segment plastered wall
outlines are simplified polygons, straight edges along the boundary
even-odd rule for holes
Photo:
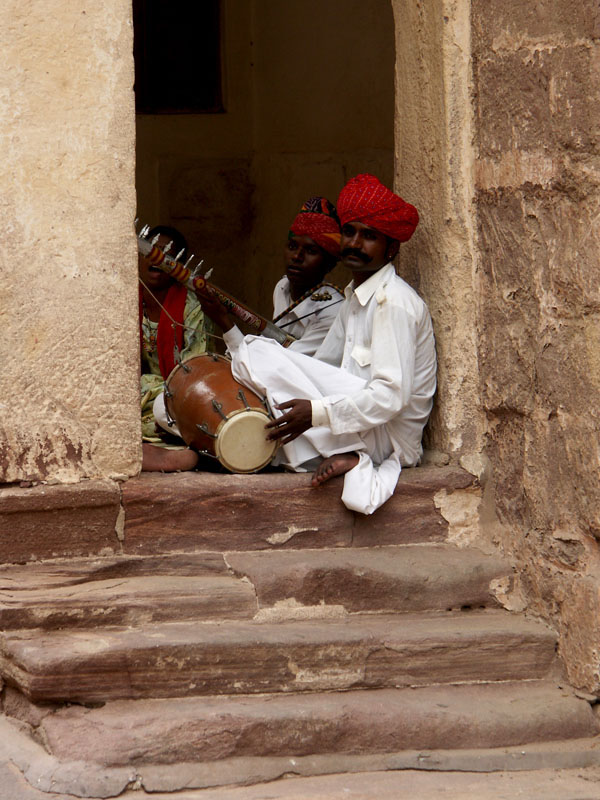
[[[438,389],[433,412],[426,434],[428,447],[447,453],[456,460],[462,455],[482,452],[484,423],[479,398],[476,319],[477,292],[474,282],[475,249],[472,208],[473,185],[472,168],[472,123],[469,3],[449,0],[432,0],[426,3],[409,0],[394,0],[393,7],[396,26],[395,188],[420,209],[420,224],[411,241],[400,248],[400,273],[420,291],[428,304],[433,318],[438,360]]]
[[[390,184],[393,178],[394,45],[392,9],[388,0],[256,0],[223,2],[223,28],[226,114],[139,116],[137,184],[140,216],[152,224],[161,221],[173,223],[187,235],[193,250],[215,269],[211,279],[268,316],[272,311],[272,289],[284,269],[282,250],[289,225],[304,200],[313,194],[324,194],[334,201],[347,178],[359,171],[371,171]],[[334,277],[345,284],[349,275],[339,269]]]
[[[3,157],[0,172],[0,198],[3,234],[0,243],[1,296],[0,311],[2,382],[0,425],[0,482],[30,479],[67,482],[100,475],[132,475],[139,469],[139,410],[135,240],[133,236],[134,196],[134,143],[130,4],[124,0],[108,0],[102,4],[57,1],[49,5],[41,0],[6,0],[0,37],[2,60],[0,127]]]
[[[161,115],[137,115],[137,157],[136,180],[139,218],[147,224],[173,224],[185,234],[193,251],[214,269],[213,281],[241,297],[246,287],[245,266],[248,262],[250,249],[249,242],[254,216],[253,189],[250,174],[254,141],[253,118],[254,94],[252,75],[252,2],[222,1],[222,35],[225,113]],[[200,73],[196,79],[204,80]]]
[[[394,44],[392,8],[388,0],[294,0],[283,3],[276,0],[258,0],[255,4],[254,62],[256,139],[252,171],[255,187],[255,220],[251,243],[251,266],[255,279],[252,289],[257,303],[270,313],[272,287],[282,273],[282,248],[289,225],[303,201],[313,194],[325,195],[335,203],[340,190],[349,177],[361,172],[372,172],[390,186],[393,180]],[[338,268],[333,277],[343,286],[351,279],[348,271]]]

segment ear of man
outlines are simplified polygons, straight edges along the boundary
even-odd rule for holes
[[[400,243],[397,239],[392,239],[388,237],[388,242],[386,250],[386,256],[389,263],[395,258],[399,251]]]

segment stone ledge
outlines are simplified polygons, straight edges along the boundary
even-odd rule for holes
[[[111,768],[83,761],[62,761],[51,755],[25,733],[26,727],[0,716],[0,780],[4,800],[71,800],[75,797],[102,798],[119,796],[123,800],[280,800],[371,800],[375,796],[383,800],[396,800],[400,797],[409,797],[413,800],[448,800],[498,800],[502,798],[526,797],[530,800],[579,800],[597,798],[600,758],[597,738],[565,740],[496,748],[452,750],[409,750],[400,752],[364,755],[323,754],[295,757],[236,757],[216,762],[145,765],[142,769],[131,767]],[[128,792],[135,780],[137,787]]]
[[[46,712],[37,729],[51,754],[64,761],[74,759],[110,767],[161,765],[197,764],[246,757],[309,757],[315,754],[361,755],[444,749],[450,742],[455,750],[508,747],[532,743],[595,737],[599,727],[590,705],[552,683],[535,682],[438,686],[420,688],[264,696],[194,698],[111,702],[99,708],[70,706]]]
[[[254,475],[218,475],[198,472],[166,475],[158,473],[144,473],[124,484],[125,532],[124,550],[129,553],[146,553],[183,549],[210,550],[290,549],[393,544],[427,541],[442,541],[446,538],[447,522],[435,507],[433,496],[441,489],[451,491],[477,486],[477,479],[461,468],[426,466],[403,470],[394,496],[380,509],[368,517],[350,511],[341,504],[341,478],[334,479],[317,489],[311,488],[308,474],[270,473]]]
[[[80,556],[120,551],[116,530],[116,525],[120,507],[120,484],[107,480],[97,480],[65,485],[41,485],[25,488],[10,485],[0,488],[0,563],[23,562],[41,559]]]
[[[381,509],[368,517],[348,511],[341,503],[341,478],[334,479],[318,489],[311,488],[308,474],[274,473],[236,475],[195,472],[174,474],[144,473],[121,484],[106,479],[65,485],[38,485],[28,489],[8,484],[0,489],[0,563],[20,563],[46,559],[115,554],[154,554],[174,551],[283,549],[381,545],[446,540],[448,524],[434,505],[433,496],[442,489],[451,492],[478,486],[477,479],[458,466],[425,466],[403,470],[394,495]],[[119,541],[116,530],[122,496],[125,513],[125,542]]]
[[[455,613],[355,615],[343,619],[264,623],[231,619],[223,624],[191,622],[154,623],[134,628],[109,627],[90,630],[24,630],[4,632],[0,638],[0,669],[8,684],[13,685],[34,702],[96,703],[122,698],[179,697],[216,694],[241,694],[320,691],[535,679],[544,678],[555,665],[555,635],[543,625],[504,612],[488,610]]]

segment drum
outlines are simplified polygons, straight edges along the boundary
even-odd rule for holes
[[[272,417],[265,400],[233,379],[229,360],[213,353],[193,357],[177,365],[167,378],[164,394],[166,413],[175,422],[184,441],[200,453],[217,459],[228,470],[235,473],[250,473],[258,471],[272,461],[278,446],[277,442],[266,440],[265,425]]]

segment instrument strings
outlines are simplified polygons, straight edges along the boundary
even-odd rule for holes
[[[186,330],[193,332],[197,331],[194,327],[186,325],[175,320],[159,300],[140,277],[138,275],[140,284],[146,289],[149,294],[171,321],[173,327],[179,326]],[[204,328],[204,335],[213,339],[217,339],[223,341],[223,337]]]

